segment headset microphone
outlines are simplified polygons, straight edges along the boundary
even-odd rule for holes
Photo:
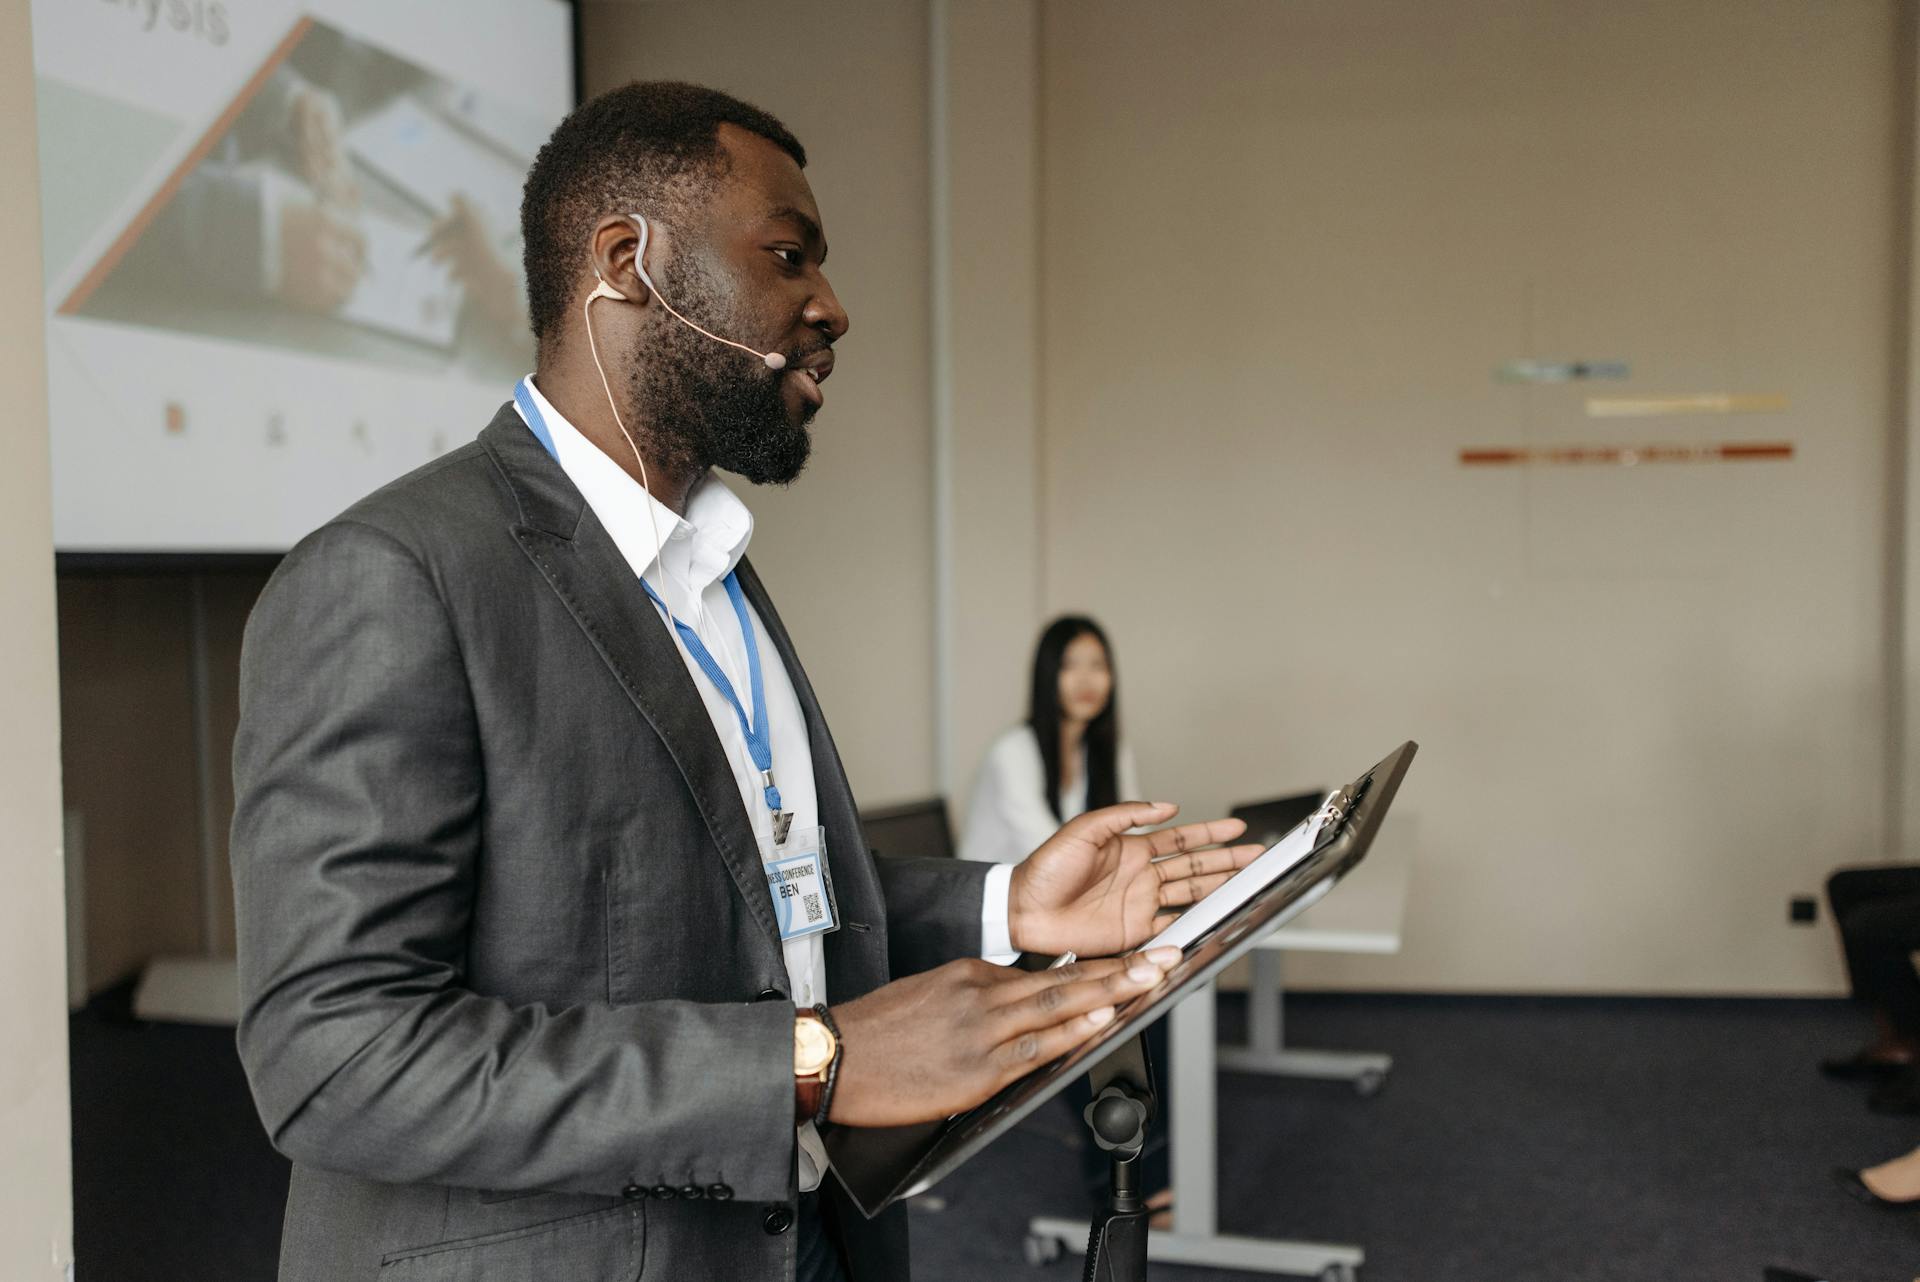
[[[756,357],[772,370],[779,371],[786,367],[786,356],[778,352],[761,352],[748,346],[719,336],[688,320],[669,304],[651,278],[645,265],[645,257],[650,231],[649,223],[642,214],[627,214],[639,233],[639,241],[635,251],[634,268],[636,275],[673,318],[708,338]],[[619,301],[629,301],[625,295],[596,275],[597,286],[588,297],[589,304],[595,298],[607,298]]]

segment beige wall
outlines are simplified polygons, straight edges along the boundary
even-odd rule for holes
[[[49,472],[32,66],[27,6],[0,9],[0,170],[11,177],[0,191],[0,224],[12,230],[0,245],[0,379],[9,390],[4,469],[0,469],[0,655],[9,676],[0,689],[0,887],[0,1123],[0,1277],[25,1280],[62,1278],[73,1260],[65,1003],[64,891]]]
[[[1785,898],[1815,891],[1834,862],[1881,857],[1898,810],[1889,804],[1889,518],[1883,463],[1894,443],[1895,186],[1901,177],[1891,3],[1721,0],[1597,5],[1092,0],[837,5],[796,29],[765,4],[588,3],[588,90],[651,74],[685,76],[735,90],[788,118],[816,154],[811,174],[835,236],[835,278],[857,315],[813,474],[789,494],[760,494],[761,548],[869,802],[941,785],[961,807],[981,747],[1020,712],[1033,631],[1051,612],[1088,608],[1113,624],[1146,787],[1204,812],[1355,769],[1407,734],[1426,745],[1395,830],[1418,869],[1401,957],[1302,961],[1299,977],[1332,985],[1573,991],[1833,991],[1839,978],[1829,931],[1787,928]],[[1465,445],[1777,438],[1796,441],[1791,464],[1501,473],[1461,469]],[[1784,391],[1792,409],[1766,418],[1609,422],[1584,416],[1584,394],[1626,391]],[[1627,359],[1635,378],[1619,388],[1496,385],[1492,368],[1514,357]],[[1294,599],[1347,585],[1313,628],[1288,627]],[[848,617],[887,619],[886,651],[846,646]]]
[[[943,258],[934,319],[936,484],[941,489],[938,572],[943,598],[940,625],[942,784],[961,821],[978,762],[994,736],[1024,716],[1031,648],[1041,622],[1044,553],[1040,514],[1040,140],[1039,21],[1036,0],[941,0],[933,5],[933,51],[941,73],[934,89],[935,253]]]
[[[792,489],[749,492],[757,523],[751,554],[773,592],[824,704],[862,805],[925,795],[934,789],[933,545],[928,318],[927,14],[923,5],[886,0],[839,3],[803,17],[782,3],[589,3],[582,6],[587,94],[638,78],[686,78],[735,93],[780,116],[809,149],[808,176],[821,208],[831,248],[830,277],[853,322],[816,428],[814,462]]]
[[[945,789],[960,808],[985,741],[1021,712],[1029,644],[1047,613],[1085,607],[1112,623],[1146,787],[1204,812],[1355,769],[1407,734],[1425,745],[1391,834],[1417,861],[1405,952],[1398,959],[1302,959],[1295,977],[1330,985],[1545,991],[1833,991],[1839,977],[1829,929],[1787,928],[1785,897],[1815,891],[1831,864],[1879,856],[1897,818],[1889,710],[1901,639],[1884,462],[1895,450],[1905,257],[1894,197],[1912,175],[1896,126],[1892,4],[1873,0],[1424,6],[1406,1],[941,0],[834,4],[804,23],[773,3],[586,2],[586,89],[662,74],[715,83],[769,107],[805,139],[834,250],[831,273],[854,317],[808,476],[790,491],[755,491],[756,550],[827,703],[863,803]],[[1792,464],[1476,473],[1454,462],[1462,445],[1780,437],[1800,447]],[[1585,418],[1580,396],[1615,391],[1784,391],[1787,415],[1624,424]],[[1520,356],[1628,359],[1634,381],[1583,389],[1496,385],[1493,366]],[[197,892],[191,811],[155,837],[185,908]],[[96,963],[110,973],[143,952],[199,946],[183,914],[132,950],[89,936]],[[1295,599],[1346,585],[1312,629],[1288,626]],[[73,789],[110,797],[110,778],[89,765]],[[169,667],[151,687],[173,701],[185,670]],[[68,743],[71,768],[102,745]]]
[[[1394,959],[1303,959],[1295,973],[1319,982],[1427,989],[1832,992],[1840,978],[1830,931],[1788,928],[1786,897],[1816,890],[1834,863],[1880,857],[1888,815],[1884,463],[1892,408],[1897,100],[1891,3],[1707,0],[1561,5],[1494,2],[1052,0],[1043,7],[1044,593],[1048,609],[1089,608],[1112,624],[1145,786],[1204,809],[1320,782],[1363,765],[1405,736],[1424,745],[1399,807],[1417,867],[1403,953]],[[1794,441],[1790,464],[1479,471],[1455,462],[1467,445],[1758,439]],[[1584,416],[1582,397],[1605,392],[1784,392],[1791,410],[1766,417],[1607,421]],[[1496,384],[1492,369],[1519,357],[1628,360],[1630,384],[1528,388]]]

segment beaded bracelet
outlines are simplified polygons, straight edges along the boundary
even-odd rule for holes
[[[826,1005],[817,1003],[812,1009],[833,1035],[835,1042],[835,1052],[828,1066],[818,1108],[813,1119],[816,1127],[824,1126],[827,1120],[837,1079],[837,1072],[844,1054],[844,1047],[838,1027]]]

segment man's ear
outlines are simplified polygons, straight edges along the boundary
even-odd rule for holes
[[[637,255],[642,242],[641,232],[632,219],[622,215],[608,215],[597,222],[590,235],[590,261],[597,283],[596,292],[589,297],[610,297],[639,304],[648,303],[650,293],[636,268]],[[655,230],[649,225],[649,234]]]

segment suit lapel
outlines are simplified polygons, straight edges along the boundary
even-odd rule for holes
[[[668,748],[727,867],[751,913],[777,947],[779,941],[757,843],[727,759],[703,701],[670,635],[636,582],[629,564],[556,461],[545,451],[509,403],[481,434],[481,443],[493,457],[520,511],[511,533],[588,638],[634,706]]]

